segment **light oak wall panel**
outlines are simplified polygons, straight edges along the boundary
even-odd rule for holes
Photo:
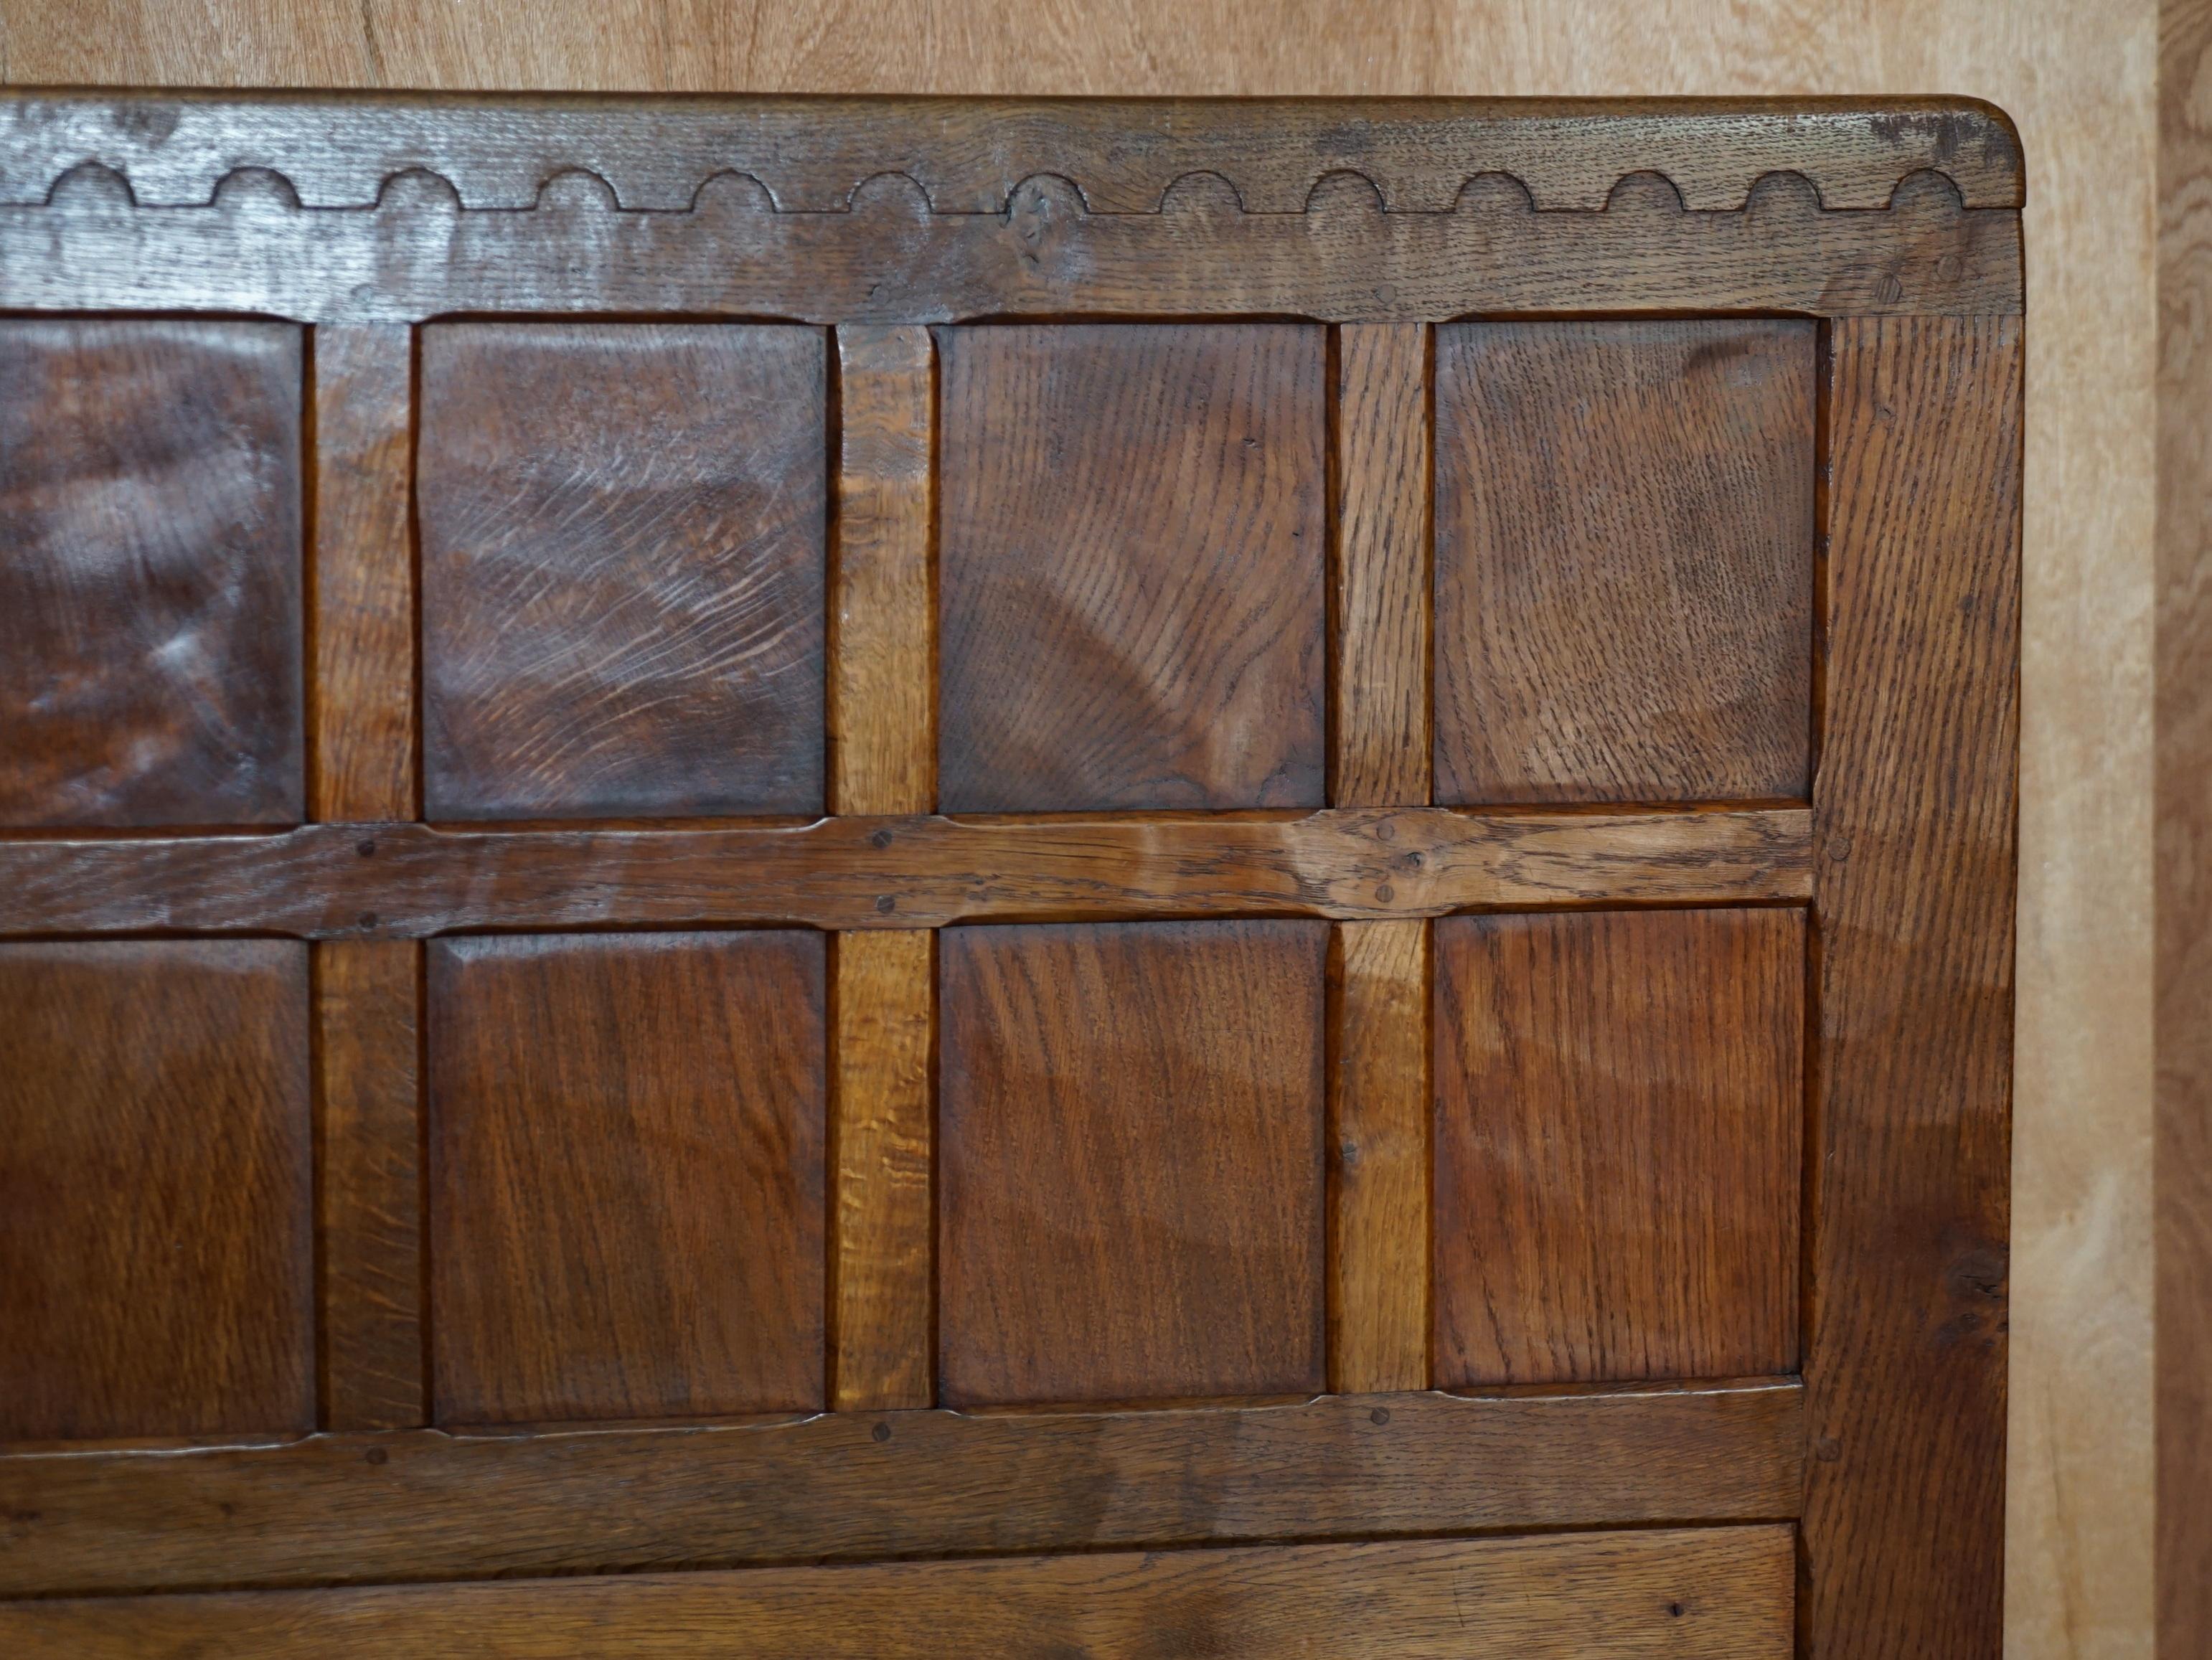
[[[0,0],[0,79],[19,83],[1006,93],[1667,94],[1968,92],[1996,100],[2019,121],[2028,159],[2027,256],[2035,321],[2029,331],[2020,969],[2015,1152],[2008,1653],[2022,1660],[2151,1652],[2152,631],[2153,628],[2154,0],[2039,0],[1934,9],[1904,0],[1656,0],[1638,8],[1525,0],[1288,0],[1260,14],[1227,0],[1000,0],[951,8],[911,0],[709,6],[695,0],[550,0],[532,8],[466,6],[457,0],[307,0],[280,9],[240,0]]]

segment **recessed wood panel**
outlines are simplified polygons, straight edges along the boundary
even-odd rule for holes
[[[436,1416],[441,1422],[618,1419],[820,1407],[823,1402],[824,947],[817,933],[766,932],[451,939],[430,946],[431,1249]]]
[[[1440,1386],[1704,1377],[1789,1372],[1796,1368],[1805,951],[1801,913],[1777,909],[1456,916],[1436,923],[1434,1381]]]
[[[0,1607],[0,1639],[21,1660],[138,1660],[148,1653],[264,1660],[311,1652],[327,1660],[441,1660],[459,1652],[536,1660],[619,1654],[628,1660],[940,1660],[947,1655],[988,1655],[1014,1660],[1158,1660],[1165,1655],[1218,1660],[1449,1660],[1508,1653],[1521,1660],[1787,1660],[1795,1652],[1793,1529],[1770,1525],[1510,1538],[1325,1544],[1291,1548],[770,1568],[738,1572],[578,1577],[550,1582],[342,1589],[160,1598],[33,1601]]]
[[[1449,803],[1802,798],[1807,794],[1814,536],[1814,326],[1808,321],[1751,319],[1455,325],[1438,329],[1436,372],[1436,799]]]
[[[234,940],[27,944],[0,946],[0,1439],[34,1440],[297,1431],[313,1426],[307,947],[290,941]]]
[[[962,328],[941,331],[939,800],[945,812],[1321,806],[1323,797],[1326,421],[1325,331],[1301,325],[1097,325]]]
[[[0,320],[0,522],[7,526],[0,572],[0,824],[211,825],[296,822],[302,810],[301,331],[281,324],[173,320],[17,319]]]
[[[1322,1072],[1327,925],[1305,921],[958,927],[940,935],[940,1398],[949,1404],[1246,1395],[1323,1388]]]
[[[422,335],[418,490],[422,542],[426,802],[432,818],[817,812],[823,800],[825,340],[811,327],[698,325],[471,324],[431,326]]]

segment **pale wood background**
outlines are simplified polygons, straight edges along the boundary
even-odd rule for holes
[[[184,85],[1085,94],[1972,94],[1998,101],[2021,125],[2028,157],[2030,333],[2020,1026],[2016,1124],[2008,1652],[2019,1660],[2152,1653],[2152,1364],[2154,398],[2157,0],[2033,0],[1940,6],[1912,0],[977,0],[974,3],[671,0],[0,0],[0,81]]]

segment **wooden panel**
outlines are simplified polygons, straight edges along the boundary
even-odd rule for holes
[[[861,326],[838,330],[841,460],[837,483],[836,597],[832,637],[830,716],[832,753],[831,808],[841,814],[927,813],[934,806],[935,702],[932,680],[931,532],[934,354],[927,329]]]
[[[786,212],[824,214],[845,208],[855,185],[897,161],[943,215],[998,215],[1018,185],[1044,173],[1071,179],[1102,214],[1150,215],[1175,183],[1196,172],[1223,174],[1255,214],[1296,215],[1322,179],[1349,171],[1374,180],[1394,207],[1415,214],[1448,212],[1470,175],[1511,173],[1545,210],[1601,210],[1623,174],[1652,169],[1671,179],[1691,209],[1735,209],[1767,173],[1795,169],[1835,209],[1881,209],[1908,174],[1939,170],[1975,208],[2020,206],[2025,174],[2017,131],[1995,105],[1959,97],[1838,100],[1735,97],[1675,106],[1609,99],[1414,98],[1018,99],[765,97],[671,100],[476,96],[498,119],[420,94],[361,100],[296,92],[243,100],[21,88],[9,92],[9,143],[0,155],[0,200],[42,202],[56,179],[88,155],[128,174],[143,202],[199,206],[242,161],[286,161],[300,201],[319,207],[372,204],[386,176],[412,167],[440,173],[472,208],[527,208],[541,196],[544,156],[589,157],[623,207],[683,211],[703,179],[725,168],[757,178]],[[914,83],[916,52],[974,50],[969,39],[927,32],[919,20],[877,46],[899,87]],[[599,29],[567,42],[590,54],[590,83],[605,92],[656,78],[635,68],[600,74],[631,43]],[[409,42],[393,86],[419,84],[454,66],[461,45],[450,37]],[[1036,71],[1037,41],[1002,43],[1007,76],[992,92]],[[220,84],[222,58],[211,54],[195,84]],[[800,13],[786,28],[819,27],[818,15]],[[1326,52],[1340,62],[1341,35],[1328,34]],[[1113,62],[1116,81],[1139,66]],[[480,88],[483,78],[437,83]],[[690,64],[668,53],[658,69]],[[526,85],[528,74],[491,80]]]
[[[1337,654],[1331,802],[1343,806],[1425,805],[1431,797],[1429,330],[1416,325],[1352,325],[1339,331],[1334,429],[1336,473],[1334,642]]]
[[[337,1431],[405,1428],[427,1422],[422,1258],[422,1117],[419,1082],[421,949],[406,941],[341,940],[318,945],[314,961],[320,1275],[321,1422]]]
[[[927,1407],[933,1401],[933,939],[928,932],[839,934],[835,946],[834,1138],[836,1193],[834,1245],[833,1402],[841,1412]]]
[[[2204,781],[2212,775],[2212,107],[2200,89],[2212,85],[2212,0],[2166,0],[2161,8],[2159,277],[2159,612],[2157,647],[2157,1112],[2155,1151],[2156,1592],[2160,1660],[2179,1660],[2212,1650],[2212,796]]]
[[[2017,324],[1919,320],[1834,326],[1826,738],[1814,808],[1823,854],[1815,868],[1822,949],[1806,1371],[1814,1413],[1806,1545],[1812,1656],[1996,1656],[2001,1650],[2017,698],[2022,337]]]
[[[53,204],[0,204],[0,307],[149,310],[235,306],[327,325],[424,320],[483,312],[769,316],[848,327],[1030,319],[1298,317],[1328,323],[1416,323],[1560,308],[1588,313],[2018,314],[2023,303],[2018,210],[1961,208],[1949,185],[1930,171],[1904,176],[1886,207],[1831,212],[1787,161],[1739,209],[1686,212],[1667,182],[1647,173],[1623,179],[1605,207],[1540,212],[1510,179],[1453,172],[1466,195],[1431,212],[1382,211],[1366,179],[1344,171],[1319,181],[1304,209],[1248,212],[1218,174],[1197,172],[1140,212],[1093,212],[1062,175],[1041,167],[988,212],[933,214],[898,169],[921,158],[901,149],[848,183],[853,210],[780,212],[721,155],[696,179],[696,206],[613,213],[604,185],[568,151],[543,156],[538,204],[458,212],[444,181],[420,172],[396,172],[374,207],[295,208],[277,182],[244,168],[202,212],[136,208],[123,182],[93,164],[58,179]]]
[[[1330,1079],[1329,1365],[1332,1389],[1352,1391],[1422,1389],[1429,1383],[1430,1201],[1428,926],[1419,921],[1340,925],[1334,931],[1331,993],[1334,1043]]]
[[[244,927],[325,937],[404,936],[468,928],[782,921],[839,928],[933,927],[959,920],[1285,913],[1376,921],[1474,908],[1627,901],[1721,902],[1810,897],[1810,815],[1804,807],[1626,813],[1347,810],[1304,817],[969,820],[848,818],[796,827],[449,833],[410,825],[312,826],[281,837],[0,842],[0,885],[11,896],[0,933]]]
[[[940,562],[940,802],[945,812],[1321,806],[1323,791],[1325,331],[1306,325],[1053,325],[943,331]]]
[[[398,325],[321,327],[313,333],[313,541],[311,816],[326,821],[410,819],[416,817],[415,579],[412,539],[412,351],[410,331]]]
[[[222,1654],[242,1660],[312,1651],[335,1660],[438,1660],[459,1651],[544,1660],[597,1656],[884,1660],[960,1653],[1138,1659],[1168,1653],[1268,1660],[1292,1652],[1387,1660],[1460,1660],[1472,1652],[1510,1652],[1526,1660],[1644,1660],[1694,1653],[1704,1660],[1787,1660],[1794,1650],[1792,1529],[1769,1526],[1529,1538],[1323,1545],[1290,1548],[757,1570],[744,1573],[583,1578],[549,1582],[19,1603],[0,1608],[0,1639],[25,1660]]]
[[[30,1441],[307,1430],[313,1426],[311,1173],[306,947],[287,941],[38,943],[0,946],[0,1438]]]
[[[0,561],[0,824],[201,825],[295,822],[302,816],[300,331],[261,322],[0,319],[0,515],[8,523],[8,556]]]
[[[1782,909],[1650,911],[1446,918],[1436,926],[1435,1365],[1439,1383],[1520,1383],[1787,1373],[1797,1368],[1798,1206],[1803,1095],[1804,927],[1801,912]]]
[[[1785,320],[1465,324],[1439,330],[1437,350],[1437,799],[1451,802],[1802,798],[1807,794],[1814,524],[1814,331],[1811,323]]]
[[[1324,1386],[1322,1126],[1326,929],[1310,921],[955,928],[940,936],[940,1396],[949,1404],[1234,1395],[1319,1389]]]
[[[433,818],[818,812],[823,802],[826,371],[821,332],[796,327],[699,325],[465,324],[436,325],[423,331],[419,493],[423,593],[426,795]]]
[[[432,1208],[436,1420],[445,1423],[668,1416],[818,1407],[823,1404],[824,965],[819,934],[775,933],[453,939],[429,947]]]
[[[0,1458],[0,1494],[10,1519],[0,1591],[12,1595],[608,1572],[880,1557],[1411,1535],[1519,1528],[1769,1519],[1796,1515],[1802,1493],[1803,1424],[1794,1380],[1557,1394],[1330,1395],[1289,1405],[1122,1412],[827,1414],[766,1425],[608,1429],[581,1435],[455,1438],[431,1430],[206,1450],[187,1459],[106,1452],[62,1458]]]

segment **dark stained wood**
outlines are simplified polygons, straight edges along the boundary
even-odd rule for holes
[[[1323,797],[1326,425],[1325,331],[1307,325],[1243,324],[1212,326],[1063,325],[942,331],[939,797],[946,812],[1321,806]]]
[[[823,802],[825,349],[820,331],[786,325],[441,324],[423,331],[418,485],[422,544],[426,805],[431,818],[701,815],[819,812]]]
[[[1311,921],[1238,921],[956,928],[940,935],[940,1396],[950,1405],[1255,1395],[1324,1388],[1323,1046],[1326,928]]]
[[[934,1398],[933,1037],[935,994],[933,935],[918,931],[840,933],[834,947],[833,1136],[836,1197],[832,1245],[832,1403],[840,1412],[928,1407]]]
[[[411,514],[411,337],[406,327],[387,324],[320,327],[313,333],[313,452],[310,817],[326,821],[410,819],[416,817],[416,624]]]
[[[2015,322],[1925,319],[1833,325],[1825,741],[1814,803],[1820,847],[1814,890],[1821,946],[1805,1364],[1814,1438],[1804,1536],[1808,1657],[1881,1660],[1936,1653],[1972,1660],[2001,1652],[2018,714],[2022,331]]]
[[[820,935],[782,931],[742,933],[550,936],[442,939],[429,947],[431,1248],[435,1420],[445,1424],[658,1417],[821,1407],[823,1395],[824,967]]]
[[[1476,323],[1440,329],[1437,345],[1436,797],[1452,803],[1803,798],[1808,789],[1814,526],[1814,327],[1796,320]]]
[[[390,175],[419,168],[448,178],[471,208],[527,208],[562,168],[595,167],[624,208],[682,210],[704,179],[726,168],[757,179],[786,212],[836,212],[872,175],[903,171],[946,216],[1001,213],[1017,184],[1042,173],[1070,178],[1099,213],[1150,215],[1175,180],[1195,172],[1224,175],[1253,213],[1296,214],[1324,177],[1352,170],[1376,181],[1394,207],[1413,212],[1446,211],[1470,175],[1512,173],[1545,209],[1600,209],[1622,175],[1649,169],[1668,175],[1694,209],[1734,208],[1770,172],[1802,174],[1832,210],[1880,208],[1902,178],[1922,169],[1942,169],[1973,207],[2018,207],[2024,173],[2017,132],[1994,105],[1961,98],[1745,99],[1705,100],[1371,99],[593,98],[278,94],[132,94],[11,90],[0,146],[0,201],[44,203],[57,178],[88,158],[126,173],[142,203],[199,205],[240,165],[282,166],[300,201],[317,208],[370,204]]]
[[[1341,806],[1421,805],[1431,800],[1430,453],[1427,328],[1407,325],[1352,325],[1339,331],[1335,395],[1336,551],[1332,635],[1336,653],[1331,802]]]
[[[2158,600],[2156,722],[2157,1106],[2155,1156],[2157,1621],[2160,1660],[2179,1660],[2212,1650],[2212,1507],[2203,1497],[2212,1482],[2212,108],[2201,90],[2212,83],[2212,0],[2162,0],[2160,40]]]
[[[1295,1651],[1366,1660],[1459,1660],[1478,1649],[1536,1660],[1640,1660],[1693,1653],[1706,1660],[1787,1660],[1793,1651],[1794,1557],[1790,1528],[1766,1527],[1314,1546],[1287,1548],[766,1569],[741,1573],[580,1578],[542,1583],[398,1587],[140,1599],[52,1600],[0,1607],[0,1640],[23,1660],[222,1654],[240,1660],[312,1652],[337,1660],[437,1660],[463,1651],[533,1660],[619,1655],[648,1660],[743,1654],[755,1660],[912,1660],[957,1653],[1133,1660],[1171,1653],[1267,1660]]]
[[[1581,1382],[1790,1372],[1797,1369],[1798,1216],[1803,1095],[1805,933],[1802,912],[1772,909],[1458,917],[1436,924],[1435,1380],[1441,1384]]]
[[[320,1347],[321,1424],[335,1431],[407,1428],[427,1423],[422,1259],[421,947],[404,940],[333,940],[313,947],[319,1259],[318,1337]]]
[[[910,325],[991,319],[1298,316],[1334,322],[1421,323],[1520,311],[1790,313],[1826,315],[2018,314],[2022,304],[2021,215],[2014,209],[1967,209],[1936,173],[1904,175],[1887,210],[1830,212],[1794,170],[1766,175],[1741,210],[1686,212],[1664,178],[1640,173],[1585,210],[1536,211],[1511,177],[1470,167],[1458,210],[1383,213],[1364,177],[1340,172],[1317,184],[1307,211],[1240,211],[1234,189],[1209,172],[1184,175],[1153,212],[1086,212],[1081,195],[1048,167],[1035,168],[1003,210],[933,216],[903,177],[879,172],[854,189],[850,211],[780,213],[747,178],[725,170],[702,175],[696,199],[655,212],[616,212],[596,174],[571,171],[548,177],[535,209],[458,211],[448,185],[427,173],[393,175],[374,208],[300,210],[271,173],[242,173],[204,210],[136,210],[123,180],[91,167],[60,179],[54,205],[0,206],[0,306],[176,309],[236,306],[319,323],[407,322],[468,312],[769,315],[834,325]]]
[[[106,1451],[63,1457],[0,1457],[9,1549],[0,1553],[0,1592],[123,1591],[722,1566],[819,1560],[1415,1535],[1500,1529],[1784,1518],[1795,1515],[1802,1489],[1803,1426],[1796,1382],[1759,1380],[1700,1386],[1464,1397],[1431,1394],[1331,1395],[1295,1404],[1162,1411],[828,1414],[779,1423],[697,1428],[619,1428],[578,1435],[457,1438],[430,1430],[208,1450],[187,1458]]]
[[[36,1441],[309,1430],[314,1420],[307,948],[291,941],[24,943],[0,948],[0,1440]]]
[[[269,322],[0,319],[0,518],[8,526],[0,570],[0,825],[144,825],[283,824],[301,818],[301,331]]]
[[[802,826],[677,830],[441,831],[412,825],[311,826],[280,837],[0,842],[0,933],[249,928],[319,937],[398,937],[466,928],[780,921],[840,928],[934,927],[957,921],[1280,913],[1378,921],[1478,907],[1803,899],[1811,892],[1808,811],[1785,807],[1627,813],[1461,812],[1438,809],[1330,811],[1304,817],[969,820],[848,818]]]
[[[934,351],[926,328],[861,326],[838,330],[841,459],[837,479],[836,557],[830,640],[830,721],[832,810],[843,814],[927,813],[933,806],[935,758],[931,553]]]
[[[1332,1052],[1328,1145],[1330,1178],[1329,1379],[1334,1390],[1368,1391],[1425,1388],[1429,1383],[1430,1180],[1428,1033],[1429,927],[1423,921],[1343,924],[1333,930],[1331,970]]]

